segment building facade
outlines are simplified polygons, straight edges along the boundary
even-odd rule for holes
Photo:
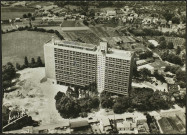
[[[75,42],[71,41],[60,40],[56,40],[52,39],[52,40],[48,42],[44,45],[45,67],[46,73],[46,77],[54,80],[58,84],[63,85],[80,86],[84,87],[89,85],[92,83],[96,83],[97,85],[98,92],[106,91],[118,94],[127,95],[131,85],[132,68],[133,64],[134,54],[131,52],[119,50],[114,50],[108,51],[107,44],[106,42],[101,42],[99,46],[91,44]]]

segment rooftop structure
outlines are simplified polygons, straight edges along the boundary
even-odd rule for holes
[[[92,51],[96,51],[96,45],[84,43],[79,42],[69,41],[62,40],[60,41],[61,40],[57,41],[57,39],[54,43],[54,45],[56,45],[66,47],[74,48],[79,49]]]

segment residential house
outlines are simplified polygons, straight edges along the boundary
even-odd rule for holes
[[[116,11],[114,10],[108,10],[106,14],[106,16],[111,17],[115,17],[116,15]]]
[[[111,124],[108,118],[102,118],[100,121],[100,125],[99,126],[102,133],[109,133],[112,129]]]

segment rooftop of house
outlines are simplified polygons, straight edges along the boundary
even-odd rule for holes
[[[133,122],[127,121],[123,121],[123,124],[125,128],[130,128],[131,127],[131,123]]]
[[[84,120],[80,121],[70,122],[70,128],[77,128],[82,127],[89,126],[89,125],[88,121]]]
[[[108,118],[105,118],[101,119],[101,121],[103,124],[103,126],[110,126],[110,122]]]

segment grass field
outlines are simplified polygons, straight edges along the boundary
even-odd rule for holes
[[[64,20],[61,25],[61,27],[80,27],[85,25],[82,24],[78,21],[70,21]]]
[[[42,56],[41,57],[43,61],[44,55],[44,51],[43,47],[44,43],[51,39],[52,34],[46,33],[37,32],[29,31],[16,31],[16,32],[4,34],[2,36],[2,63],[3,65],[7,63],[8,62],[12,62],[14,65],[17,61],[19,64],[23,64],[25,55],[26,56],[28,56],[29,63],[32,57],[36,58],[35,59],[35,61],[38,56]]]
[[[22,7],[21,8],[15,7],[1,7],[1,20],[5,20],[11,18],[11,19],[15,18],[19,18],[23,16],[23,14],[29,13],[30,11],[30,13],[34,12],[34,9],[30,8],[26,8]]]

